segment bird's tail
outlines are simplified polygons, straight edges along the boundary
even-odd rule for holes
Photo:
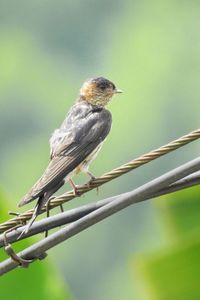
[[[20,234],[19,238],[24,234],[28,233],[32,225],[37,217],[41,212],[41,211],[44,206],[49,200],[52,195],[66,182],[63,180],[55,187],[41,195],[38,200],[36,205],[32,216],[22,233]],[[24,202],[21,204],[22,201],[18,204],[21,205],[21,206],[25,204],[25,202]],[[26,196],[21,200],[25,199]]]
[[[57,190],[61,188],[65,182],[64,180],[61,180],[61,182],[57,184],[53,187],[52,187],[47,191],[45,192],[44,190],[36,193],[35,190],[35,186],[38,184],[36,183],[30,191],[30,192],[25,195],[18,204],[18,207],[20,207],[30,202],[39,197],[38,201],[40,202],[44,202],[43,205],[45,204],[48,199],[49,198],[50,198],[52,194],[54,194]]]
[[[39,198],[37,197],[42,197],[44,195],[45,191],[46,190],[41,190],[40,188],[40,190],[37,188],[39,183],[40,183],[42,176],[34,185],[31,189],[21,200],[18,204],[18,207],[21,207],[26,204],[34,200],[35,199]]]
[[[18,207],[21,207],[26,204],[30,202],[38,197],[37,194],[34,198],[31,194],[32,193],[29,193],[25,195],[18,204]]]
[[[39,198],[33,212],[33,214],[31,218],[18,238],[19,240],[24,234],[28,233],[32,225],[37,217],[40,213],[42,208],[48,200],[50,196],[48,195],[50,194],[46,193],[40,197]]]

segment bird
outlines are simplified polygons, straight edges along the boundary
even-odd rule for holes
[[[50,139],[50,161],[43,174],[26,195],[21,200],[18,205],[18,208],[32,201],[37,199],[37,203],[34,210],[32,217],[26,227],[24,232],[27,233],[41,210],[49,200],[51,196],[67,182],[71,184],[75,194],[77,194],[77,188],[72,179],[72,177],[80,172],[88,174],[91,182],[95,177],[89,170],[89,165],[96,157],[103,143],[110,131],[112,122],[112,116],[110,111],[105,108],[115,94],[123,92],[115,87],[113,82],[103,77],[99,77],[86,80],[81,87],[79,95],[67,114],[60,128],[56,129]]]

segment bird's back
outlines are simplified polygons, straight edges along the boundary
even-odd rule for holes
[[[108,110],[91,105],[85,101],[81,101],[72,106],[60,128],[55,131],[50,140],[51,156],[51,160],[45,171],[41,177],[32,188],[24,197],[19,204],[19,207],[39,197],[45,193],[56,188],[56,186],[60,186],[60,182],[82,162],[87,158],[105,138],[110,131],[112,120],[111,114]]]

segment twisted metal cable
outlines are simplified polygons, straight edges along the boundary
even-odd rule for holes
[[[85,184],[77,188],[78,195],[81,195],[108,182],[116,178],[153,160],[177,149],[199,138],[200,138],[200,129],[198,129],[173,141],[156,149],[149,152],[111,171],[95,179],[89,184]],[[31,209],[1,224],[0,225],[0,234],[11,228],[17,225],[23,224],[31,218],[34,210]],[[71,200],[77,197],[72,190],[58,197],[52,197],[49,209],[62,205],[62,204]],[[46,211],[46,207],[44,207],[41,212],[42,213]]]
[[[145,200],[150,196],[157,193],[163,189],[186,177],[200,170],[200,157],[198,157],[152,180],[130,192],[119,195],[117,197],[114,201],[110,201],[106,204],[82,217],[58,230],[47,237],[33,244],[19,253],[15,253],[12,249],[11,245],[7,243],[9,248],[7,250],[13,257],[0,262],[0,276],[3,275],[19,266],[19,265],[27,267],[31,263],[39,259],[39,260],[44,259],[47,255],[47,251],[51,249],[84,230],[88,228],[135,203],[138,203]]]
[[[26,225],[15,229],[11,228],[6,235],[6,240],[7,244],[15,243],[15,242],[48,230],[68,224],[78,220],[83,217],[107,204],[111,203],[111,202],[115,201],[128,194],[124,193],[119,195],[114,196],[95,202],[94,201],[88,204],[83,205],[49,217],[38,221],[34,222],[28,232],[21,235],[24,230]],[[200,171],[191,174],[181,179],[162,189],[155,193],[149,194],[146,198],[141,200],[136,203],[169,194],[198,185],[200,185]],[[0,248],[5,246],[5,235],[0,233]],[[130,194],[133,190],[128,193]]]

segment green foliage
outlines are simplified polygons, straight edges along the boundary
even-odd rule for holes
[[[3,276],[0,281],[1,299],[19,300],[24,299],[34,299],[42,300],[46,299],[53,300],[68,300],[72,299],[70,296],[68,289],[64,284],[63,279],[60,277],[55,268],[50,261],[49,258],[46,258],[46,263],[41,261],[35,262],[29,266],[29,269],[18,268],[11,272]],[[9,201],[1,191],[0,196],[0,200],[1,222],[3,219],[8,217],[7,213]],[[31,244],[27,241],[23,241],[18,244],[13,246],[16,251],[17,251]],[[6,259],[7,257],[3,249],[0,249],[0,261]]]
[[[199,30],[200,22],[198,1],[150,1],[146,0],[138,1],[89,1],[29,1],[0,0],[0,54],[0,64],[2,72],[0,72],[0,138],[1,144],[0,163],[1,167],[0,180],[9,197],[8,208],[3,207],[6,213],[0,213],[1,221],[7,219],[6,209],[15,211],[17,203],[41,174],[49,159],[48,139],[55,128],[59,126],[68,109],[77,96],[80,85],[86,78],[102,75],[111,79],[124,93],[112,101],[109,107],[113,115],[113,125],[111,133],[98,157],[91,168],[95,175],[99,175],[142,153],[150,150],[199,126],[200,95],[199,90]],[[142,252],[165,243],[183,239],[175,248],[156,253],[153,260],[158,256],[159,263],[146,263],[142,270],[148,269],[149,280],[140,280],[144,288],[159,268],[160,286],[164,286],[165,275],[161,269],[165,266],[164,258],[178,263],[177,253],[182,249],[192,249],[197,241],[195,237],[199,227],[198,192],[195,188],[194,197],[187,191],[166,198],[166,204],[161,200],[162,208],[158,211],[149,202],[135,206],[70,240],[65,244],[52,251],[50,255],[56,255],[56,261],[63,274],[61,281],[51,265],[48,258],[43,262],[38,262],[27,270],[17,270],[4,277],[0,286],[4,298],[12,298],[15,292],[10,289],[9,294],[4,294],[3,282],[10,287],[13,283],[20,289],[16,293],[16,300],[28,280],[26,298],[33,294],[33,298],[49,298],[48,290],[58,287],[60,296],[60,281],[70,282],[75,293],[81,300],[121,299],[122,295],[127,299],[131,299],[131,295],[126,290],[133,291],[135,299],[140,299],[135,290],[138,284],[136,278],[132,281],[127,271],[127,258],[135,252]],[[199,146],[197,142],[151,164],[122,177],[100,189],[99,197],[95,192],[75,201],[76,205],[130,190],[142,183],[190,159],[192,155],[199,155]],[[160,233],[161,220],[165,220],[165,231]],[[25,241],[14,248],[27,246]],[[39,291],[35,291],[36,282],[40,287]],[[184,287],[187,280],[181,276]],[[56,291],[52,292],[56,300]],[[120,290],[116,292],[116,284]]]
[[[142,288],[145,293],[146,297],[145,299],[152,300],[190,300],[188,299],[197,300],[200,298],[200,290],[199,286],[200,268],[199,269],[200,261],[200,238],[199,240],[200,229],[197,234],[190,239],[183,240],[170,248],[155,254],[156,255],[143,256],[139,257],[136,263],[142,280]]]
[[[73,61],[73,65],[81,65],[81,69],[91,63],[95,64],[99,62],[99,57],[101,50],[101,42],[105,43],[105,39],[109,38],[106,28],[107,23],[110,19],[110,16],[114,17],[116,13],[120,10],[119,4],[119,0],[109,1],[103,0],[99,1],[83,0],[69,1],[57,0],[55,4],[55,0],[41,1],[34,1],[31,3],[21,0],[16,1],[14,0],[10,0],[8,5],[7,0],[1,0],[0,3],[1,7],[0,14],[0,24],[2,24],[6,27],[12,27],[13,24],[18,24],[17,31],[21,30],[29,33],[34,36],[39,43],[44,45],[47,51],[50,49],[56,54],[63,58],[68,54],[68,65],[70,62],[70,57]]]
[[[175,239],[181,238],[191,233],[196,230],[198,231],[200,228],[200,200],[199,202],[200,187],[196,186],[198,187],[188,189],[175,193],[172,195],[165,196],[164,199],[161,199],[157,202],[159,207],[161,208],[161,222],[164,222],[170,238]]]
[[[147,299],[157,300],[178,299],[184,300],[191,299],[196,300],[200,298],[199,278],[200,276],[200,255],[200,226],[199,187],[196,187],[170,195],[162,197],[157,202],[160,209],[160,216],[165,225],[166,229],[169,233],[170,243],[167,247],[158,251],[153,254],[145,255],[136,257],[135,262],[142,281],[143,283],[142,288],[145,292]]]

